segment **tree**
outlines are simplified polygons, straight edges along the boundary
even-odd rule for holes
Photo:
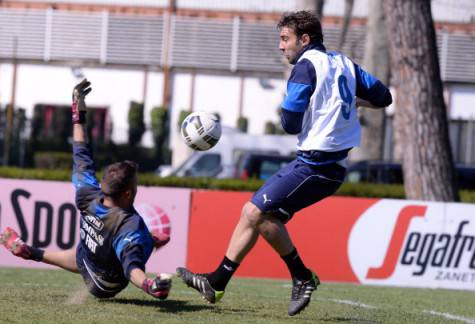
[[[385,18],[383,10],[383,3],[379,0],[369,0],[369,8],[370,16],[368,14],[365,49],[363,63],[362,65],[364,69],[382,81],[385,85],[389,84],[390,67],[389,62],[389,56],[387,39]],[[359,108],[359,114],[362,126],[361,141],[360,148],[353,150],[351,156],[353,160],[383,160],[385,117],[385,111],[382,109],[371,109]]]
[[[342,51],[343,46],[345,42],[347,33],[350,25],[352,14],[354,4],[354,0],[345,0],[344,13],[341,30],[340,29],[340,34],[337,49],[339,52]]]
[[[326,0],[298,0],[296,5],[296,9],[299,10],[311,10],[316,12],[317,15],[321,20],[323,16],[323,9],[325,1]]]
[[[385,0],[384,9],[387,19],[387,27],[389,43],[391,64],[394,77],[394,84],[397,91],[395,118],[395,130],[398,134],[398,138],[405,146],[405,152],[403,158],[404,181],[406,196],[410,199],[416,199],[446,201],[458,201],[459,197],[455,180],[454,167],[448,132],[447,110],[444,101],[436,43],[435,31],[432,17],[430,0]]]

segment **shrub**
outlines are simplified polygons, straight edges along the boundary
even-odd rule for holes
[[[276,127],[274,123],[270,121],[268,121],[265,123],[265,127],[264,132],[266,134],[276,134]]]
[[[190,110],[181,110],[178,117],[177,125],[179,133],[181,129],[181,125],[186,117],[193,112],[189,111]]]
[[[166,145],[168,133],[168,109],[165,107],[154,107],[151,112],[151,125],[153,136],[154,143],[155,157],[159,165],[168,163],[170,159],[170,151]]]
[[[129,145],[134,146],[140,144],[143,135],[145,131],[144,114],[144,107],[143,103],[139,103],[132,101],[130,104],[128,115],[129,128],[128,135],[129,135],[128,139]]]
[[[247,132],[248,128],[248,119],[245,117],[242,116],[238,118],[237,123],[237,128],[241,131],[245,133]]]
[[[139,174],[139,184],[145,186],[176,187],[180,187],[200,189],[208,189],[238,191],[256,191],[264,182],[261,180],[251,179],[247,180],[233,179],[225,179],[203,178],[169,177],[161,178],[152,173],[144,173],[142,167],[139,169],[143,172]],[[404,189],[402,185],[391,185],[360,183],[344,183],[335,195],[342,196],[377,198],[405,199]],[[41,169],[30,169],[7,167],[0,167],[0,178],[6,178],[29,179],[71,181],[71,169],[57,169],[53,170]],[[475,203],[475,191],[462,190],[460,193],[462,202],[469,203]],[[102,174],[99,172],[97,176],[100,180]]]
[[[43,152],[36,152],[34,155],[34,163],[36,168],[45,169],[72,169],[72,154],[65,152],[57,152],[45,151]]]

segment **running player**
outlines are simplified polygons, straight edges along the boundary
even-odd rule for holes
[[[342,54],[327,52],[323,44],[323,36],[320,20],[312,13],[305,10],[284,14],[278,24],[280,35],[280,49],[290,64],[294,65],[287,84],[287,95],[281,106],[281,122],[285,131],[290,134],[298,134],[297,158],[269,179],[243,207],[240,219],[231,238],[227,251],[220,265],[212,272],[204,274],[196,274],[185,268],[178,268],[177,272],[187,285],[197,290],[211,303],[215,303],[223,296],[226,286],[244,258],[255,244],[260,234],[282,258],[289,270],[293,281],[293,285],[288,312],[290,316],[296,315],[308,305],[312,294],[320,282],[316,274],[305,265],[294,246],[286,229],[285,225],[296,212],[333,194],[344,181],[348,152],[360,143],[360,125],[357,114],[357,105],[374,108],[382,108],[391,104],[392,98],[390,91],[379,81]]]

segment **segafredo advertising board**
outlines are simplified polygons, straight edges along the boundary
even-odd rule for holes
[[[334,196],[323,200],[297,213],[286,226],[296,247],[308,266],[317,273],[322,281],[346,282],[366,284],[459,289],[475,290],[475,204],[439,203],[418,201],[344,197]],[[239,220],[241,208],[253,194],[215,191],[193,191],[187,261],[187,265],[199,272],[209,271],[209,265],[219,263],[223,254],[223,246],[226,246],[236,224]],[[288,271],[279,256],[264,240],[259,240],[235,275],[244,277],[289,278]]]
[[[352,228],[348,243],[348,255],[353,271],[361,283],[369,284],[460,289],[475,290],[475,205],[470,204],[426,202],[402,200],[379,200],[362,213]]]

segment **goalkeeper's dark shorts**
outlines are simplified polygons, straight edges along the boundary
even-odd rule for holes
[[[296,159],[283,168],[266,181],[266,182],[252,197],[251,202],[257,206],[263,213],[272,215],[278,218],[285,224],[293,217],[294,213],[319,201],[331,195],[336,192],[343,182],[346,174],[346,169],[337,163],[333,163],[321,165],[312,165]]]
[[[77,265],[80,273],[84,281],[89,292],[90,293],[97,298],[110,298],[115,296],[121,291],[127,287],[129,281],[123,281],[115,282],[111,280],[96,270],[93,264],[84,257],[82,251],[81,245],[79,245],[77,249],[76,260]]]

